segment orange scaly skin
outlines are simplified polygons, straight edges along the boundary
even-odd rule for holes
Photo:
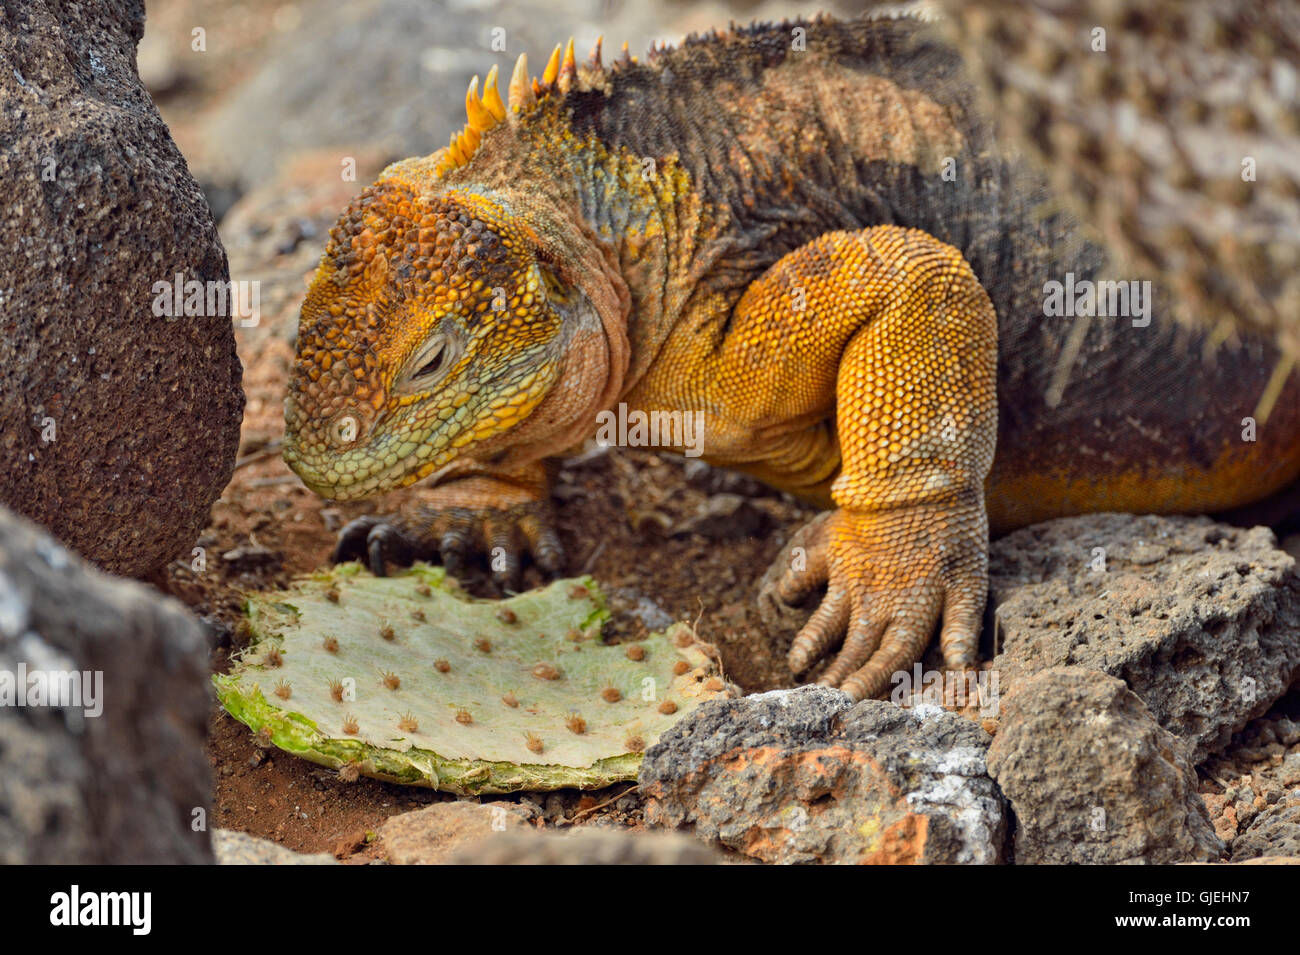
[[[797,674],[843,644],[819,679],[859,697],[878,694],[920,655],[937,626],[947,666],[971,666],[986,592],[988,530],[1086,510],[1218,510],[1265,496],[1300,474],[1300,383],[1290,381],[1253,444],[1239,437],[1274,368],[1273,353],[1258,341],[1216,351],[1164,319],[1158,294],[1154,321],[1046,319],[1041,302],[1045,280],[1096,275],[1102,257],[1060,216],[1043,217],[1040,181],[999,155],[972,104],[956,58],[914,21],[805,22],[806,51],[791,50],[792,25],[757,26],[604,68],[597,53],[585,68],[557,50],[538,81],[517,65],[506,106],[490,73],[481,98],[475,82],[466,101],[469,125],[436,155],[393,165],[342,214],[302,310],[297,363],[286,403],[285,459],[311,488],[330,498],[355,499],[431,478],[439,498],[428,512],[355,522],[342,532],[335,559],[365,556],[373,569],[437,554],[453,566],[474,550],[491,550],[500,580],[513,582],[525,549],[550,573],[564,568],[550,519],[545,462],[596,433],[599,412],[615,408],[702,414],[705,457],[832,508],[790,541],[764,600],[791,604],[826,586],[826,593],[789,651]]]
[[[941,610],[945,620],[942,643],[948,666],[973,664],[987,575],[987,522],[980,493],[993,460],[996,431],[996,316],[986,293],[958,251],[919,231],[883,226],[856,232],[830,232],[782,259],[749,287],[736,307],[731,332],[715,352],[686,336],[671,340],[657,367],[627,399],[634,407],[703,409],[708,461],[746,470],[790,492],[819,496],[831,478],[830,495],[838,509],[800,544],[812,557],[800,567],[790,560],[777,588],[788,603],[827,583],[827,595],[792,647],[791,668],[799,674],[847,634],[842,652],[820,679],[861,698],[884,690],[893,671],[909,665],[922,653]]]

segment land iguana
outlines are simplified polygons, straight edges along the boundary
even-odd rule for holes
[[[790,539],[762,599],[787,607],[827,589],[788,652],[796,675],[839,648],[817,679],[860,698],[876,695],[921,655],[937,628],[946,667],[972,666],[986,593],[989,533],[1088,511],[1209,512],[1261,499],[1300,475],[1300,381],[1292,374],[1266,421],[1250,421],[1278,360],[1270,342],[1247,338],[1212,347],[1207,335],[1171,321],[1159,287],[1142,299],[1140,283],[1094,287],[1104,255],[1048,196],[1041,178],[997,147],[955,53],[912,18],[837,21],[825,17],[689,37],[679,46],[603,66],[599,48],[579,67],[570,41],[533,80],[521,55],[503,100],[493,71],[467,94],[468,124],[439,152],[391,165],[342,212],[304,302],[286,408],[285,460],[310,488],[329,499],[353,500],[430,479],[437,505],[414,514],[356,520],[342,530],[334,559],[366,558],[373,570],[437,554],[454,571],[475,549],[502,548],[504,581],[514,579],[524,550],[549,574],[565,566],[548,499],[546,462],[594,435],[599,411],[700,412],[707,462],[740,470],[828,509]],[[1070,296],[1057,316],[1050,296]]]

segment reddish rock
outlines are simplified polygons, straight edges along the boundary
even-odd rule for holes
[[[724,861],[717,852],[684,835],[594,828],[576,828],[565,834],[521,830],[499,833],[473,843],[456,853],[448,862],[454,865],[716,865]]]
[[[486,804],[464,801],[436,803],[425,808],[388,817],[379,831],[380,840],[390,863],[423,865],[447,862],[459,849],[486,839],[490,840],[525,824],[527,820],[527,811],[516,804],[502,802]]]
[[[818,686],[705,704],[667,733],[647,753],[640,776],[647,825],[691,828],[696,835],[768,863],[991,863],[1001,861],[1007,829],[1001,797],[985,774],[984,753],[990,739],[976,724],[930,705],[907,710],[879,700],[853,704],[845,694]]]

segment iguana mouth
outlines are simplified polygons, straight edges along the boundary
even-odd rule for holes
[[[324,498],[341,501],[357,500],[405,487],[455,466],[461,457],[460,449],[452,446],[453,442],[470,424],[450,434],[443,432],[435,441],[428,437],[423,441],[402,441],[391,435],[382,436],[378,448],[373,444],[361,444],[348,452],[327,457],[318,456],[328,467],[323,469],[303,453],[295,440],[287,439],[282,453],[286,464],[310,490]]]

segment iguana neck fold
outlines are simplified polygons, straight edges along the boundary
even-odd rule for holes
[[[683,168],[674,158],[656,160],[623,151],[610,151],[596,137],[575,138],[562,112],[563,103],[544,103],[514,126],[490,130],[470,164],[447,174],[441,188],[480,195],[510,211],[537,236],[539,257],[553,266],[561,281],[582,291],[596,310],[609,345],[609,380],[601,392],[598,410],[611,407],[635,387],[652,365],[683,311],[690,282],[682,280],[685,268],[703,267],[702,246],[707,237],[697,233],[699,201]],[[520,169],[530,170],[529,188],[519,188]]]

